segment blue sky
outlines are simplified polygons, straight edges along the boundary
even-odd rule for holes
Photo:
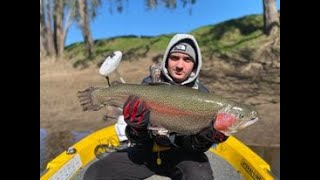
[[[171,10],[164,8],[162,4],[154,10],[147,10],[143,0],[128,0],[125,4],[123,12],[119,13],[115,11],[111,14],[109,11],[109,1],[105,0],[101,0],[105,3],[98,9],[98,14],[91,24],[91,28],[93,39],[102,39],[124,35],[146,35],[151,36],[170,33],[187,33],[199,27],[207,25],[214,24],[227,20],[253,14],[262,14],[262,0],[197,0],[196,4],[182,8],[182,4],[177,0],[178,4],[176,10]],[[79,26],[74,22],[71,26],[67,35],[66,45],[76,42],[81,42],[83,39]],[[276,0],[277,9],[280,9],[280,0]],[[192,7],[192,13],[190,16],[189,11],[190,7]]]

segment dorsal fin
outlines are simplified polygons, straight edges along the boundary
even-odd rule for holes
[[[164,82],[151,82],[147,84],[155,86],[160,85],[172,85],[170,83]]]

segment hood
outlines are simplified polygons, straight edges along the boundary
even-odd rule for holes
[[[202,60],[201,53],[200,49],[196,40],[193,35],[187,34],[176,34],[170,41],[164,54],[161,66],[162,73],[165,77],[167,79],[171,82],[174,82],[172,78],[170,76],[166,67],[167,62],[168,60],[168,56],[171,49],[178,43],[185,40],[188,40],[192,42],[196,51],[196,57],[195,62],[196,62],[192,73],[190,74],[189,78],[182,82],[181,85],[185,85],[187,84],[196,82],[198,79],[199,74],[202,64]]]

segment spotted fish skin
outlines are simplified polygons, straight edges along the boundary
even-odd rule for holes
[[[122,107],[126,100],[131,95],[140,97],[146,104],[150,111],[150,127],[159,127],[167,129],[170,132],[174,132],[188,135],[197,133],[213,124],[218,113],[221,112],[232,114],[237,118],[236,121],[228,126],[227,130],[222,130],[227,134],[231,132],[234,133],[252,124],[258,120],[258,114],[252,106],[235,102],[231,100],[214,94],[202,92],[188,87],[161,84],[153,85],[133,84],[113,83],[111,87],[90,87],[83,91],[79,91],[78,95],[83,111],[87,111],[91,110],[96,111],[107,105]]]

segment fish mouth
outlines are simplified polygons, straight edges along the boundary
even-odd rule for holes
[[[249,121],[242,123],[239,127],[239,129],[242,129],[247,127],[253,124],[258,121],[258,119],[260,118],[257,117],[253,118]]]
[[[233,134],[234,134],[240,130],[245,128],[253,124],[258,121],[259,118],[257,117],[253,118],[251,120],[244,122],[241,123],[236,126],[234,126],[227,129],[229,130],[225,131],[220,131],[223,133],[227,136],[229,136]]]

